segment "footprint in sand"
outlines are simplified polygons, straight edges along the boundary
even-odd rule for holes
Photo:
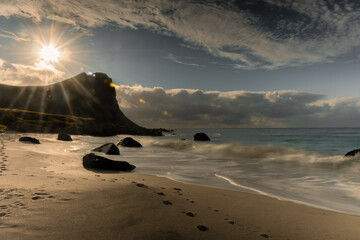
[[[217,209],[211,208],[213,207],[208,207],[209,210],[213,210],[215,212],[219,212],[219,210]]]
[[[51,195],[49,193],[43,192],[37,192],[33,194],[43,196],[47,195]]]
[[[184,211],[183,213],[190,217],[195,217],[195,214],[191,212],[186,212]]]
[[[173,188],[174,191],[175,189],[175,193],[176,193],[180,196],[184,195],[181,193],[182,189],[180,188]]]
[[[0,138],[0,156],[2,156],[0,162],[0,167],[1,171],[0,173],[2,173],[2,172],[7,170],[6,165],[7,159],[8,161],[8,156],[5,155],[5,151],[6,147],[3,139],[3,135],[1,133]]]
[[[163,204],[166,205],[172,205],[172,202],[171,202],[167,200],[163,201]]]
[[[230,220],[227,218],[223,219],[228,222],[227,223],[231,224],[235,224],[236,223],[232,220]]]
[[[208,231],[209,229],[209,228],[203,225],[198,225],[197,228],[201,231]]]
[[[72,198],[62,198],[59,200],[63,201],[67,201],[65,202],[75,200]]]
[[[138,187],[144,188],[148,188],[148,186],[144,184],[135,182],[133,181],[132,183],[136,185]]]
[[[12,210],[17,209],[22,209],[26,208],[24,203],[21,201],[25,198],[25,194],[22,189],[12,188],[10,189],[0,189],[0,197],[2,205],[0,205],[0,217],[7,217],[11,216]]]

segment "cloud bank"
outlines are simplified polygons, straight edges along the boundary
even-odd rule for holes
[[[11,63],[5,60],[0,58],[0,84],[17,85],[43,85],[50,84],[56,82],[60,80],[65,76],[65,72],[57,69],[52,65],[50,65],[42,61],[29,65]]]
[[[347,98],[326,100],[324,95],[287,90],[281,91],[261,92],[239,91],[225,92],[213,91],[205,92],[200,90],[184,89],[176,89],[166,90],[160,87],[150,88],[139,86],[128,86],[122,85],[117,88],[117,97],[120,107],[128,117],[141,125],[149,127],[168,127],[172,128],[189,127],[360,127],[360,98]]]
[[[235,68],[246,69],[273,69],[292,66],[301,66],[317,63],[330,62],[359,51],[360,43],[360,4],[356,1],[345,0],[337,1],[320,0],[316,1],[308,0],[299,1],[287,0],[234,0],[224,1],[206,0],[196,1],[184,0],[180,1],[158,0],[140,0],[136,1],[124,0],[119,1],[107,0],[100,1],[94,0],[81,1],[77,0],[65,0],[51,1],[39,0],[35,1],[21,0],[8,1],[0,0],[0,16],[15,16],[29,18],[38,21],[49,19],[70,24],[78,28],[91,29],[109,24],[136,29],[143,28],[160,33],[177,37],[184,40],[187,44],[199,47],[215,56],[233,60]]]

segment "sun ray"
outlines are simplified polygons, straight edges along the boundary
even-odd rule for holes
[[[73,110],[70,103],[70,102],[68,98],[70,97],[66,94],[63,84],[63,82],[61,82],[59,83],[62,90],[62,93],[67,105],[69,111],[71,115],[74,115]]]

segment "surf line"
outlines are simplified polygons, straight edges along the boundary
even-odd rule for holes
[[[235,182],[231,179],[221,175],[217,174],[215,174],[215,176],[224,180],[230,183],[231,185],[239,187],[252,192],[257,193],[262,195],[271,196],[271,195],[267,193],[257,189],[250,187],[245,186],[237,183]]]

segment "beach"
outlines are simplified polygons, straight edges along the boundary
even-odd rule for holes
[[[25,144],[11,139],[0,146],[1,167],[0,186],[0,239],[251,239],[359,239],[360,230],[360,217],[320,209],[256,194],[201,186],[177,182],[167,178],[151,175],[131,173],[106,173],[84,170],[79,153],[64,152],[65,143],[51,144],[52,152],[59,152],[55,155],[31,150],[42,145]]]

